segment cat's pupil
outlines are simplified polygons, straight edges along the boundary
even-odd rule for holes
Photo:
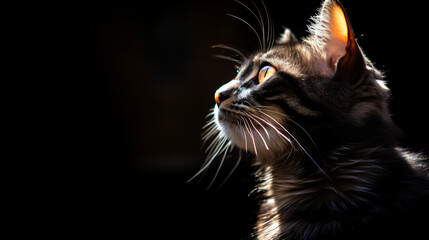
[[[266,80],[270,78],[276,71],[277,70],[273,67],[269,65],[268,65],[264,67],[263,67],[260,71],[258,75],[258,79],[259,83],[261,83]]]

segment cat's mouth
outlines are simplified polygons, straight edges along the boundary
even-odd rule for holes
[[[246,151],[254,153],[258,156],[265,155],[272,157],[273,154],[283,154],[286,150],[290,149],[290,137],[288,137],[287,130],[282,123],[286,121],[286,116],[277,106],[266,106],[252,107],[243,105],[241,106],[229,106],[221,104],[221,106],[216,105],[214,111],[216,124],[217,124],[223,134],[236,146]]]
[[[243,116],[242,115],[241,117],[239,112],[233,111],[228,108],[222,107],[223,108],[219,108],[216,104],[215,111],[215,116],[217,121],[221,124],[230,124],[234,125],[239,124],[240,120],[240,116],[242,119]]]
[[[220,108],[217,104],[214,109],[214,115],[216,124],[224,135],[235,145],[241,148],[245,148],[245,140],[243,137],[242,133],[239,132],[243,130],[243,119],[238,118],[238,114],[233,112],[227,108],[224,107]]]

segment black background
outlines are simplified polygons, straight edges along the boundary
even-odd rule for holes
[[[224,52],[210,47],[217,44],[225,44],[250,53],[258,49],[258,40],[247,25],[225,14],[233,14],[248,21],[259,31],[252,15],[235,1],[188,1],[93,2],[52,5],[17,6],[9,20],[12,32],[18,32],[16,53],[10,62],[24,63],[27,67],[19,72],[41,77],[37,80],[32,77],[26,87],[31,97],[17,108],[16,112],[27,110],[17,142],[25,142],[29,145],[17,151],[16,160],[25,152],[31,156],[26,168],[30,173],[17,191],[24,194],[15,210],[27,209],[21,214],[15,215],[16,221],[30,223],[20,231],[50,236],[133,236],[143,239],[248,239],[255,216],[255,202],[249,194],[253,186],[246,160],[224,186],[216,190],[235,162],[232,158],[222,169],[212,188],[206,189],[213,177],[217,165],[199,181],[187,182],[198,170],[204,159],[200,135],[209,109],[214,106],[213,95],[216,89],[235,76],[234,63],[213,57]],[[365,53],[385,75],[392,92],[390,108],[395,121],[404,132],[402,144],[416,151],[428,150],[427,77],[427,45],[423,6],[395,1],[362,1],[343,1],[358,41]],[[306,26],[320,4],[320,0],[298,1],[282,1],[266,0],[266,4],[278,35],[284,26],[288,27],[299,37],[307,36]],[[255,9],[251,1],[244,1],[250,8]],[[256,4],[263,9],[260,1],[256,0]]]

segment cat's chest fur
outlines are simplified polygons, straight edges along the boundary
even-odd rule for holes
[[[325,169],[329,177],[317,172],[307,176],[293,173],[300,168],[296,167],[291,171],[286,163],[281,167],[265,169],[262,179],[267,198],[262,203],[259,217],[260,221],[257,225],[258,240],[279,239],[402,239],[414,236],[418,238],[425,235],[423,229],[425,218],[429,212],[429,206],[425,205],[429,198],[424,193],[429,189],[422,189],[425,185],[415,184],[418,178],[396,149],[388,149],[372,148],[361,150],[361,158],[356,157],[357,149],[346,150],[342,149],[330,155],[336,161],[330,160],[332,165]],[[423,179],[418,180],[424,183]]]

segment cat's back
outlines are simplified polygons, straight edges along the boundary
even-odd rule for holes
[[[338,238],[341,239],[406,239],[428,239],[429,197],[429,171],[428,158],[423,155],[414,153],[401,149],[396,149],[401,157],[393,162],[399,161],[389,169],[389,174],[382,184],[382,189],[378,194],[379,203],[375,204],[369,214],[374,211],[374,218],[368,217],[366,227],[358,228],[356,232],[345,238]]]

